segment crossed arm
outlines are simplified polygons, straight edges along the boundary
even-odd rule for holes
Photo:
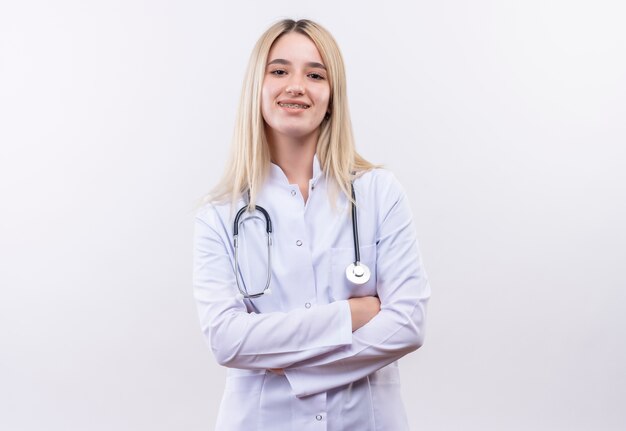
[[[370,321],[380,310],[380,301],[378,297],[374,296],[366,296],[364,297],[349,298],[348,302],[350,311],[352,330],[353,333]],[[271,368],[268,370],[275,373],[284,375],[284,369],[280,368]]]
[[[370,374],[416,349],[423,343],[426,306],[431,291],[422,267],[410,210],[403,193],[399,193],[380,227],[377,237],[377,297],[352,298],[318,306],[312,309],[256,314],[247,312],[244,303],[233,296],[234,274],[227,249],[210,220],[196,218],[194,261],[194,289],[202,328],[219,363],[227,367],[247,369],[267,369],[285,373],[295,395],[304,396],[320,392],[355,381]]]

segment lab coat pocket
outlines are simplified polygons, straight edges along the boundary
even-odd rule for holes
[[[377,431],[397,430],[400,431],[409,430],[405,409],[401,395],[399,370],[397,362],[393,362],[372,374],[368,377],[370,384],[371,395],[376,427]]]
[[[266,376],[265,370],[249,370],[229,369],[216,426],[216,430],[223,430],[244,429],[253,430],[257,429],[254,425],[257,421],[259,414],[259,403],[265,382]]]
[[[241,429],[252,430],[258,429],[255,425],[259,416],[259,402],[265,381],[265,370],[241,370],[233,368],[229,368],[219,413],[217,420],[216,430],[237,430]]]
[[[261,391],[266,374],[266,370],[248,370],[230,369],[226,381],[225,392],[259,392]]]
[[[388,365],[378,370],[369,376],[370,378],[370,383],[373,385],[400,385],[400,378],[398,364],[397,362],[393,362]]]
[[[350,264],[354,262],[354,248],[332,248],[330,255],[330,268],[329,281],[330,283],[331,301],[347,299],[354,297],[372,296],[377,294],[376,285],[376,244],[374,244],[360,247],[360,253],[361,263],[367,266],[371,273],[370,278],[365,284],[356,284],[348,280],[346,276],[346,269]]]

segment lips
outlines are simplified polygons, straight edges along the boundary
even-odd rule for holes
[[[278,104],[280,107],[294,109],[307,109],[311,106],[309,105],[298,101],[284,100],[283,101],[279,101]]]

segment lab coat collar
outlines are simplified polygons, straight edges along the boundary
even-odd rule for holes
[[[289,184],[289,181],[282,169],[275,163],[271,163],[270,168],[269,179],[273,182],[277,182],[287,184]],[[313,160],[313,175],[310,181],[311,185],[315,185],[321,176],[323,172],[321,168],[317,154],[315,154]]]

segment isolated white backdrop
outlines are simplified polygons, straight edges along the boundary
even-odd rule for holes
[[[367,158],[391,168],[408,191],[433,292],[425,347],[401,361],[405,400],[413,430],[626,430],[626,273],[626,173],[626,31],[623,24],[626,8],[622,1],[388,1],[374,5],[336,1],[296,2],[106,1],[2,1],[0,15],[0,430],[25,430],[207,430],[213,427],[225,374],[215,363],[200,333],[191,291],[193,206],[216,181],[225,162],[245,65],[255,39],[279,17],[312,18],[327,27],[339,42],[347,64],[350,103],[358,147]]]

